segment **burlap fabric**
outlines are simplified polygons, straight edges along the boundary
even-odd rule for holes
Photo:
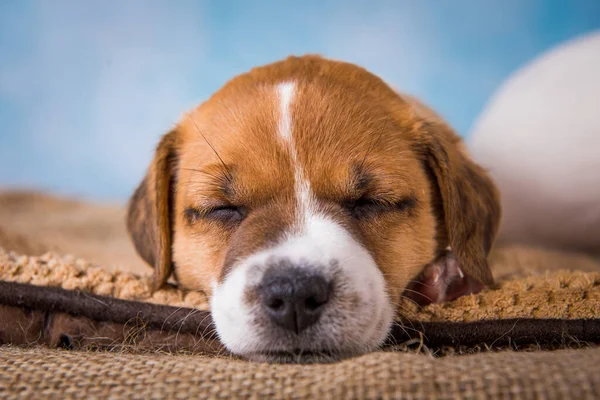
[[[131,347],[110,351],[70,351],[38,347],[33,339],[28,347],[0,346],[0,397],[9,398],[359,398],[561,398],[585,399],[600,398],[600,350],[591,343],[572,343],[577,349],[538,352],[534,345],[515,351],[479,352],[467,355],[460,351],[444,353],[445,357],[435,357],[419,346],[417,354],[394,348],[329,365],[273,365],[252,363],[222,355],[208,356],[157,351],[138,351]],[[46,199],[32,201],[26,196],[9,202],[11,218],[0,221],[0,255],[0,280],[43,286],[54,286],[112,297],[185,307],[206,308],[206,297],[201,293],[183,293],[172,287],[153,294],[149,292],[148,278],[124,272],[130,252],[123,241],[120,210],[112,223],[105,213],[101,221],[105,234],[98,234],[94,210],[77,203],[84,218],[73,221],[60,220],[60,227],[72,227],[56,234],[59,244],[52,241],[52,223],[43,224],[43,236],[33,222],[19,222],[18,218],[33,214],[38,218],[43,215]],[[584,256],[522,248],[510,248],[494,251],[491,260],[498,285],[490,290],[443,305],[431,305],[420,310],[404,304],[404,312],[416,321],[467,321],[515,318],[600,318],[600,267],[597,261]],[[105,245],[108,241],[114,249],[123,249],[123,261],[112,258]],[[3,320],[0,326],[15,326],[14,321]],[[64,255],[70,252],[93,262]],[[85,237],[85,240],[70,240],[71,236]],[[48,250],[56,252],[40,256],[40,252]],[[82,231],[68,230],[77,225]]]
[[[511,352],[491,353],[435,359],[427,356],[402,353],[376,353],[330,365],[282,365],[254,364],[236,360],[195,356],[159,354],[124,354],[64,351],[40,348],[22,349],[3,347],[0,351],[0,397],[9,398],[217,398],[280,398],[313,399],[346,398],[469,399],[509,398],[526,399],[600,399],[600,349],[525,353]]]
[[[418,309],[410,301],[402,305],[401,311],[412,320],[427,321],[472,321],[484,319],[531,318],[598,318],[600,314],[600,264],[594,260],[584,256],[522,248],[509,248],[495,251],[491,258],[491,265],[497,277],[497,286],[476,295],[466,296],[450,303],[436,304]],[[0,249],[0,281],[27,283],[40,286],[53,286],[71,290],[77,289],[91,293],[124,299],[145,301],[160,304],[208,310],[207,298],[202,292],[183,292],[171,286],[156,292],[151,293],[149,275],[139,276],[129,272],[111,271],[74,257],[48,253],[39,257],[21,255]]]

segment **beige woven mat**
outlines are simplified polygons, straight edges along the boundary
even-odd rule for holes
[[[437,304],[418,309],[410,303],[403,304],[402,311],[412,319],[424,321],[470,321],[484,319],[513,318],[600,318],[600,264],[590,258],[525,248],[510,248],[496,251],[491,258],[492,267],[496,274],[498,286],[476,295],[466,296],[451,303]],[[40,257],[24,256],[0,250],[0,280],[46,286],[55,286],[70,290],[77,289],[101,295],[185,307],[208,309],[207,297],[201,292],[184,292],[170,287],[151,294],[149,275],[140,276],[124,272],[110,271],[73,257],[61,257],[50,253]]]
[[[17,348],[0,345],[0,398],[269,398],[508,398],[600,398],[600,349],[587,347],[583,342],[578,350],[482,353],[439,358],[403,352],[379,352],[329,365],[279,365],[255,364],[229,358],[154,353],[142,354],[67,351],[44,348]],[[0,253],[0,280],[83,290],[96,294],[177,306],[206,308],[206,297],[201,293],[183,293],[172,287],[150,295],[148,278],[121,271],[147,271],[127,243],[121,223],[122,210],[118,208],[96,208],[80,203],[66,204],[45,196],[17,195],[9,194],[2,204],[0,227]],[[522,317],[587,318],[600,316],[600,266],[596,260],[577,255],[514,247],[494,251],[491,261],[498,286],[477,295],[465,297],[449,304],[428,306],[421,310],[405,308],[413,317],[426,321],[449,320],[455,321]],[[51,209],[55,210],[55,222],[41,219]],[[73,208],[78,208],[79,219],[69,221]],[[63,255],[72,252],[91,261]],[[49,250],[57,252],[35,257],[31,256]],[[57,226],[65,228],[58,235]]]
[[[25,350],[0,346],[0,397],[13,398],[19,396],[30,398],[234,398],[294,398],[299,399],[368,398],[454,399],[458,398],[579,399],[600,398],[600,349],[526,353],[502,352],[436,359],[407,353],[376,353],[330,365],[283,365],[253,364],[242,361],[194,356],[154,354],[137,355],[106,353],[84,353],[38,348]]]

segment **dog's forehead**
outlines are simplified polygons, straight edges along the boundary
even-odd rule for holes
[[[310,181],[313,189],[316,193],[339,192],[350,182],[358,179],[377,176],[382,179],[394,174],[398,181],[410,180],[413,167],[418,167],[417,159],[411,148],[413,128],[404,116],[399,116],[386,104],[373,96],[367,95],[359,90],[341,85],[305,83],[290,83],[294,89],[289,106],[289,114],[292,133],[292,140],[290,144],[296,152],[297,162],[305,170],[305,175]],[[342,185],[336,189],[335,183]]]
[[[398,96],[391,96],[387,86],[379,80],[372,81],[369,91],[365,91],[364,80],[355,81],[329,76],[305,75],[298,73],[268,75],[265,71],[265,77],[242,76],[235,79],[186,117],[181,124],[183,139],[181,162],[191,168],[223,162],[233,166],[244,181],[260,183],[260,190],[264,196],[271,192],[279,194],[294,185],[294,168],[302,167],[306,178],[310,180],[316,192],[339,192],[339,188],[331,187],[332,182],[343,186],[357,170],[357,166],[370,166],[374,169],[393,169],[401,166],[398,160],[414,161],[410,149],[411,127],[406,105]],[[390,99],[395,99],[396,108],[390,107]],[[401,174],[407,168],[401,168],[393,173]]]

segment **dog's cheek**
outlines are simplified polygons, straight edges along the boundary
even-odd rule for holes
[[[175,276],[179,285],[185,289],[194,290],[202,290],[209,294],[212,289],[212,283],[218,280],[221,274],[221,270],[223,263],[223,258],[226,251],[226,241],[222,236],[211,234],[194,234],[192,235],[183,231],[176,231],[173,246],[173,257],[175,268]]]
[[[400,303],[401,295],[412,278],[420,272],[422,268],[434,258],[437,246],[436,239],[436,224],[434,215],[424,208],[417,211],[409,218],[392,218],[375,224],[371,224],[365,229],[369,242],[368,246],[384,276],[390,299],[395,306]]]

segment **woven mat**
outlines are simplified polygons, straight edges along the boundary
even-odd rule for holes
[[[531,399],[600,399],[600,349],[528,353],[502,352],[436,359],[424,356],[402,353],[376,353],[330,365],[281,365],[255,364],[229,359],[179,355],[145,354],[83,353],[39,348],[23,349],[0,347],[0,397],[7,398],[200,398],[285,398],[308,399],[348,398],[473,399],[508,398]]]
[[[497,251],[491,256],[491,265],[497,280],[497,287],[475,295],[465,296],[451,303],[435,304],[419,309],[407,301],[401,308],[405,315],[412,320],[425,321],[473,321],[485,319],[528,318],[554,318],[567,319],[600,317],[600,263],[584,256],[522,248],[510,248]],[[25,283],[34,285],[59,287],[70,290],[78,290],[111,297],[206,310],[209,304],[203,292],[183,292],[171,286],[151,294],[149,276],[140,276],[130,273],[108,270],[72,256],[63,257],[50,253],[37,257],[20,255],[0,249],[0,281]]]
[[[200,292],[183,292],[172,286],[151,294],[149,278],[128,273],[109,271],[72,257],[59,257],[48,254],[41,257],[20,256],[0,250],[0,318],[7,322],[0,321],[0,343],[23,345],[39,344],[76,349],[125,349],[138,352],[151,351],[187,352],[218,355],[225,351],[219,343],[208,311],[206,296]],[[388,340],[388,347],[404,351],[409,350],[411,344],[419,350],[439,356],[510,348],[519,350],[530,349],[584,348],[600,344],[600,273],[561,269],[555,270],[528,268],[526,273],[521,272],[514,259],[509,263],[513,271],[503,267],[502,261],[510,255],[510,251],[500,251],[493,259],[492,265],[500,267],[503,274],[497,286],[476,295],[467,296],[450,303],[431,305],[420,309],[408,302],[400,307],[401,312]],[[588,260],[574,257],[569,265],[593,270],[599,266]]]
[[[119,209],[110,209],[104,215],[77,202],[85,218],[74,221],[58,220],[70,228],[61,233],[59,242],[52,242],[51,234],[57,225],[42,226],[38,222],[50,207],[64,208],[64,204],[44,199],[32,201],[12,196],[0,222],[0,246],[20,253],[0,250],[0,280],[4,290],[26,287],[29,294],[27,307],[18,306],[26,296],[12,296],[11,313],[0,313],[0,338],[24,332],[51,332],[44,347],[40,336],[26,337],[27,347],[5,344],[0,347],[0,398],[34,397],[75,398],[111,397],[144,398],[182,397],[215,398],[393,398],[600,398],[600,351],[594,343],[600,342],[596,329],[600,311],[600,263],[585,256],[517,247],[498,249],[491,254],[491,263],[498,285],[477,295],[467,296],[450,303],[418,309],[407,303],[402,306],[405,316],[429,337],[461,338],[458,342],[468,342],[470,334],[481,337],[482,327],[493,333],[493,342],[502,346],[470,346],[466,350],[456,343],[438,353],[430,351],[424,338],[406,346],[391,346],[382,351],[330,365],[275,365],[251,363],[225,355],[219,348],[204,352],[212,356],[175,351],[165,344],[176,343],[184,329],[204,327],[207,305],[206,296],[198,291],[185,293],[172,286],[151,295],[148,277],[122,271],[145,271],[140,263],[134,268],[120,267],[119,263],[132,257],[131,249],[124,244]],[[140,332],[148,332],[146,325],[115,323],[93,313],[128,309],[132,306],[150,310],[142,322],[169,321],[163,315],[170,307],[183,313],[163,336],[146,335],[140,340]],[[64,331],[64,327],[85,332],[113,334],[127,342],[129,346],[109,346],[100,351],[54,350],[47,345],[73,348],[72,336],[56,334]],[[52,315],[35,301],[45,289],[61,296],[56,302],[42,302],[44,307],[68,304],[85,308],[79,311],[57,309]],[[576,348],[552,351],[537,351],[545,347],[534,341],[553,334],[563,335],[559,346]],[[518,345],[519,334],[535,332],[533,343],[527,346]],[[93,262],[65,255],[74,242],[73,252]],[[59,251],[38,256],[24,255],[48,250]],[[26,224],[20,221],[34,211],[36,216]],[[110,234],[104,235],[96,224],[105,225]],[[107,242],[114,251],[104,251]],[[198,332],[190,331],[187,336],[195,337]],[[93,337],[95,345],[103,337]],[[590,338],[588,343],[577,338]]]

